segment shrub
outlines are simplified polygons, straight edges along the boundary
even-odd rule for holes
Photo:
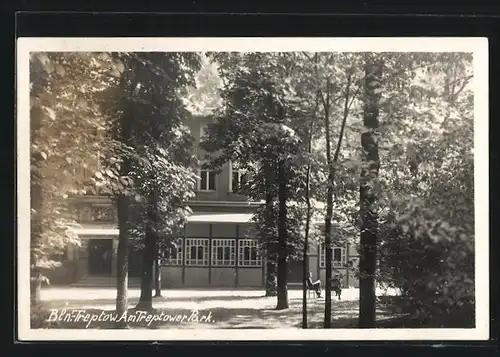
[[[37,306],[32,306],[30,310],[30,323],[32,329],[39,329],[56,328],[59,326],[59,322],[55,321],[49,321],[50,311],[41,305]]]

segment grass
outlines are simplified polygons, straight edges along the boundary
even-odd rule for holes
[[[289,308],[284,310],[276,310],[276,297],[265,297],[262,290],[208,290],[199,289],[187,290],[163,290],[163,297],[155,298],[153,302],[154,310],[147,313],[135,310],[139,295],[139,289],[129,289],[129,327],[135,329],[261,329],[301,328],[302,320],[302,290],[289,290]],[[62,288],[64,289],[43,289],[42,294],[44,310],[32,312],[32,328],[83,329],[87,328],[102,329],[115,329],[115,323],[111,318],[119,318],[115,313],[115,305],[116,293],[115,289]],[[358,319],[358,289],[348,289],[343,292],[343,300],[332,299],[332,328],[356,328]],[[382,304],[378,304],[377,317],[377,328],[411,328],[434,327],[389,308]],[[324,310],[324,298],[308,300],[308,328],[315,329],[323,328]],[[47,321],[57,319],[60,321]]]

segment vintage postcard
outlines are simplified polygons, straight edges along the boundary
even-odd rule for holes
[[[17,43],[17,165],[18,169],[17,304],[17,329],[19,340],[174,340],[485,340],[489,338],[488,43],[486,38],[428,38],[18,38]]]

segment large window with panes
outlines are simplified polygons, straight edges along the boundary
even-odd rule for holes
[[[173,266],[181,266],[183,259],[183,240],[184,239],[180,238],[173,242],[171,247],[167,248],[162,251],[162,260],[161,258],[162,265]]]
[[[262,260],[259,251],[258,240],[254,239],[240,239],[238,243],[238,266],[243,267],[260,267],[262,264]]]
[[[211,262],[212,266],[217,267],[224,267],[235,266],[236,262],[236,239],[212,239],[212,258]]]
[[[201,238],[186,238],[185,243],[185,266],[209,266],[209,239]]]
[[[344,266],[347,262],[346,248],[342,247],[333,247],[332,250],[332,266],[335,267],[340,267]],[[320,268],[325,268],[326,266],[325,261],[326,263],[326,248],[324,244],[321,245],[320,254]]]

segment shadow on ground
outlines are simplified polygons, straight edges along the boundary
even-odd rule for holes
[[[275,297],[237,295],[229,293],[221,296],[165,297],[154,299],[155,310],[147,313],[130,309],[126,318],[130,328],[139,329],[258,329],[301,328],[302,318],[302,297],[289,297],[289,309],[275,310],[276,302]],[[117,320],[124,320],[126,316],[117,316],[114,310],[115,299],[78,299],[66,301],[60,300],[44,301],[44,310],[32,311],[31,316],[32,328],[87,329],[114,329]],[[424,320],[413,318],[396,310],[389,304],[379,299],[377,313],[377,328],[474,328],[461,320],[446,318],[440,320],[436,318]],[[357,328],[359,308],[359,300],[334,300],[332,302],[332,328]],[[308,329],[323,329],[324,309],[324,298],[308,300]],[[130,298],[129,303],[130,308],[137,304],[138,298]]]
[[[231,295],[229,296],[198,296],[189,298],[185,297],[166,297],[164,296],[153,299],[153,303],[165,301],[172,302],[206,303],[207,302],[214,301],[255,300],[264,298],[264,296],[241,296]],[[48,308],[77,308],[82,306],[86,306],[93,307],[91,306],[115,305],[116,301],[115,299],[84,299],[80,300],[70,300],[69,302],[61,300],[53,301],[47,301],[46,304]],[[135,305],[139,301],[138,297],[128,299],[129,305]]]
[[[246,307],[224,307],[204,308],[199,310],[183,309],[156,309],[148,313],[129,309],[127,320],[130,328],[161,329],[167,329],[171,328],[182,329],[202,328],[207,329],[265,329],[288,328],[300,328],[302,319],[302,299],[293,297],[289,301],[289,309],[281,310],[274,310],[275,298],[266,298],[267,305],[263,308],[261,304],[253,303],[252,300],[263,300],[263,297],[238,297],[238,299],[244,298],[249,301]],[[78,309],[78,302],[74,301],[66,306],[61,306],[55,310],[47,310],[40,312],[38,317],[32,320],[32,328],[81,329],[85,328],[104,329],[114,329],[117,320],[124,321],[125,317],[116,315],[115,311],[92,308]],[[332,310],[332,328],[356,328],[358,316],[358,301],[333,301]],[[308,305],[308,312],[309,328],[322,328],[324,313],[324,299],[310,301]],[[377,312],[377,317],[382,321],[394,317],[394,313],[381,310]],[[214,300],[235,300],[234,296],[219,297],[210,297]],[[93,302],[96,306],[103,303],[109,304],[109,300],[100,299]],[[92,305],[91,301],[87,300],[84,305]],[[206,302],[207,298],[195,298]]]

